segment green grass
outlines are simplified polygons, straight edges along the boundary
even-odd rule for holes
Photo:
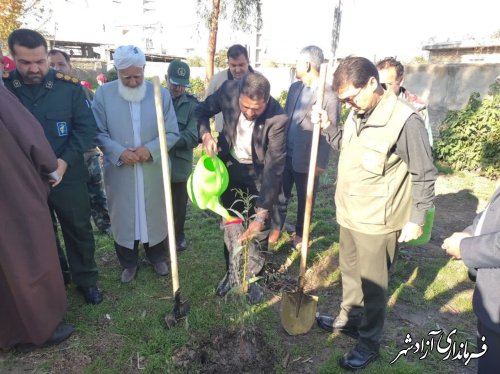
[[[138,277],[129,284],[120,284],[121,270],[115,255],[111,238],[96,233],[96,257],[100,270],[99,283],[105,294],[105,302],[96,306],[86,305],[73,286],[68,289],[69,308],[65,320],[75,325],[76,331],[70,341],[60,346],[38,350],[30,354],[0,353],[0,371],[10,368],[28,368],[37,372],[102,373],[126,373],[130,372],[159,373],[184,372],[172,364],[173,353],[180,348],[208,342],[214,332],[230,329],[240,330],[253,329],[259,330],[276,358],[274,373],[310,372],[329,373],[342,371],[336,362],[354,342],[348,338],[325,334],[315,327],[305,336],[287,337],[280,326],[278,307],[270,301],[279,292],[268,292],[266,302],[257,306],[250,306],[237,295],[222,299],[214,296],[215,287],[224,274],[223,241],[218,219],[189,206],[186,233],[190,249],[178,254],[181,294],[191,305],[189,316],[172,330],[166,330],[163,317],[173,309],[171,277],[158,277],[144,259],[142,248]],[[388,313],[381,358],[366,369],[364,373],[417,373],[436,372],[449,373],[474,371],[472,364],[466,367],[457,362],[445,361],[435,351],[422,361],[415,353],[401,358],[393,365],[388,364],[404,346],[404,336],[410,331],[416,338],[424,338],[430,330],[439,327],[449,331],[456,327],[460,333],[458,337],[473,342],[475,319],[471,309],[472,284],[468,281],[465,268],[461,262],[449,260],[445,255],[434,255],[408,250],[402,251],[396,272],[390,281]],[[331,313],[336,313],[341,297],[340,272],[338,268],[338,229],[333,202],[335,168],[333,159],[329,169],[322,178],[312,225],[312,243],[308,259],[308,267],[312,267],[317,280],[315,291],[320,297],[320,309],[327,306]],[[467,189],[483,207],[495,184],[470,174],[441,175],[437,186],[439,194],[456,193]],[[293,252],[285,234],[269,257],[278,268]],[[291,279],[297,279],[298,255],[289,271]],[[296,200],[289,206],[289,222],[295,222]],[[290,362],[286,368],[281,365],[287,354]],[[309,358],[313,361],[301,363]]]

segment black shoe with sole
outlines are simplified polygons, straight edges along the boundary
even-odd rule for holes
[[[77,289],[84,295],[85,301],[89,304],[98,304],[102,302],[103,300],[103,295],[101,290],[96,286],[85,287],[81,286],[77,286]]]
[[[52,335],[41,347],[46,347],[59,344],[61,343],[70,337],[74,331],[74,328],[71,324],[62,323],[57,326]],[[22,353],[27,353],[31,352],[37,348],[36,344],[26,343],[24,344],[19,344],[15,346],[16,351]]]
[[[339,364],[342,368],[353,371],[359,370],[364,368],[370,363],[377,359],[379,355],[378,351],[373,350],[368,348],[361,344],[357,344],[356,346],[339,359]]]
[[[181,238],[176,241],[176,248],[178,252],[185,251],[187,248],[187,243],[185,239],[186,238]]]
[[[64,323],[60,323],[57,327],[50,338],[44,343],[44,346],[49,346],[58,344],[64,341],[70,337],[74,331],[74,327],[72,325]]]
[[[316,321],[319,327],[326,331],[331,332],[341,333],[353,338],[357,339],[359,336],[358,330],[359,323],[352,321],[347,321],[343,320],[338,317],[335,319],[329,316],[323,315],[319,315],[316,317]]]

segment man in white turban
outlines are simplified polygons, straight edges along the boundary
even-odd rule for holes
[[[141,242],[148,258],[158,275],[168,275],[168,267],[166,263],[166,217],[160,153],[153,85],[144,79],[145,55],[138,47],[128,45],[118,47],[113,56],[118,75],[118,80],[108,83],[97,90],[92,107],[98,126],[97,143],[104,154],[104,176],[116,253],[123,270],[120,280],[126,284],[135,278],[138,265],[138,247]],[[172,147],[179,138],[179,134],[176,116],[169,92],[161,87],[162,104],[168,147]]]

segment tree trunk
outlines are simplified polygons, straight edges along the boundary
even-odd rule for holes
[[[206,78],[206,82],[209,83],[214,73],[214,61],[216,49],[218,28],[218,24],[220,9],[220,0],[213,0],[213,10],[210,23],[210,33],[209,38],[207,59]]]

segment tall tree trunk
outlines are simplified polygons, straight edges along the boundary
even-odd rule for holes
[[[217,39],[218,27],[219,16],[220,10],[220,0],[213,0],[213,10],[210,23],[210,31],[208,47],[207,65],[206,72],[206,82],[210,81],[213,75],[214,71],[214,60],[215,56]]]

